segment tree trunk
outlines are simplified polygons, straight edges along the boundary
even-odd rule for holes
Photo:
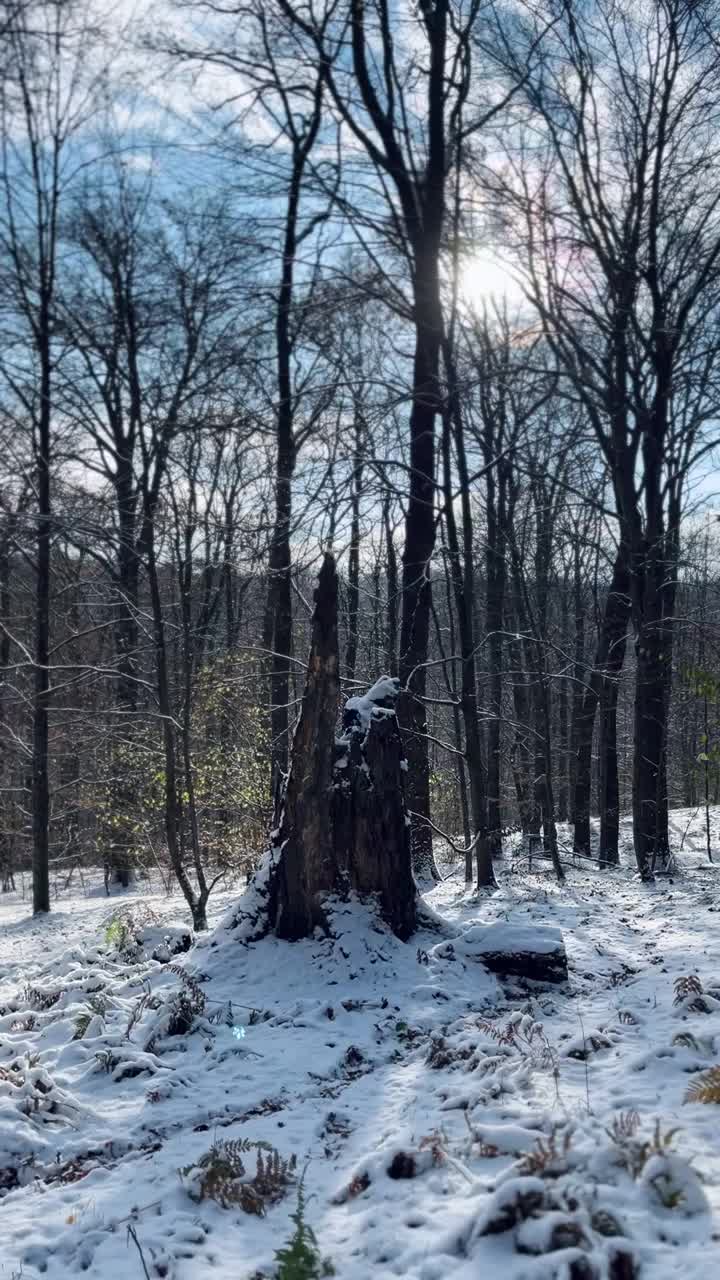
[[[290,941],[310,936],[315,928],[327,926],[321,898],[339,890],[332,835],[331,816],[335,734],[340,689],[338,663],[337,604],[338,586],[334,560],[326,554],[315,595],[312,641],[300,716],[293,739],[290,768],[277,844],[282,851],[274,878],[269,917],[277,935]]]
[[[426,664],[428,653],[431,591],[430,568],[435,542],[435,419],[438,407],[438,370],[441,334],[438,264],[431,256],[421,255],[416,265],[415,307],[416,337],[412,390],[413,400],[410,421],[410,482],[405,527],[405,542],[402,561],[402,612],[400,637],[399,678],[404,691],[399,704],[399,713],[405,736],[408,764],[408,806],[419,816],[412,821],[413,864],[418,875],[424,878],[438,878],[433,855],[432,832],[427,820],[430,816],[430,780],[427,714],[423,699],[426,691]]]
[[[599,765],[598,796],[600,815],[599,865],[617,865],[619,861],[619,828],[620,810],[617,739],[618,680],[605,680],[600,706],[599,741]]]
[[[486,614],[485,623],[488,640],[488,659],[490,675],[490,688],[489,692],[491,716],[487,731],[487,797],[489,842],[491,857],[502,856],[501,753],[502,696],[503,686],[503,632],[506,579],[506,555],[504,543],[505,502],[504,497],[505,483],[503,466],[501,462],[497,482],[491,465],[486,474],[487,504],[486,597]],[[494,460],[485,453],[486,465]]]
[[[33,910],[36,914],[50,911],[49,856],[50,794],[49,783],[49,703],[50,693],[49,648],[51,566],[51,431],[49,315],[44,307],[41,325],[41,388],[36,455],[37,517],[35,649],[32,753],[33,895]]]
[[[663,768],[668,705],[667,683],[670,658],[670,637],[666,635],[663,614],[663,585],[667,567],[661,552],[653,551],[645,543],[633,563],[636,673],[634,712],[633,823],[635,852],[641,879],[652,879],[653,856],[663,852],[662,812]]]
[[[486,781],[477,705],[474,616],[474,578],[473,527],[463,421],[459,400],[453,353],[448,339],[444,345],[444,356],[448,382],[448,396],[443,418],[442,441],[444,512],[458,629],[461,662],[460,705],[465,736],[465,754],[469,778],[470,796],[474,838],[479,836],[476,846],[477,887],[494,887],[496,883],[493,869],[488,827]],[[458,475],[462,520],[462,537],[458,531],[454,507],[451,445],[454,441]]]
[[[385,635],[385,670],[391,675],[396,675],[398,667],[398,617],[399,585],[397,559],[392,526],[390,520],[390,497],[388,493],[383,500],[383,523],[385,532],[387,599],[387,625]]]
[[[356,417],[355,428],[355,443],[351,492],[351,525],[348,564],[348,576],[347,639],[345,663],[346,678],[350,681],[355,680],[358,646],[359,597],[360,560],[360,500],[362,491],[363,469],[363,429],[361,420]]]
[[[328,929],[327,895],[346,895],[349,890],[377,899],[382,914],[399,937],[409,938],[415,924],[415,888],[412,875],[409,837],[403,793],[404,762],[400,734],[391,706],[399,688],[398,682],[385,677],[363,698],[350,699],[344,712],[344,734],[336,744],[336,726],[339,691],[337,612],[337,576],[333,558],[326,554],[315,595],[312,641],[301,711],[293,741],[289,773],[280,828],[274,834],[278,858],[271,868],[268,907],[269,920],[277,936],[291,941],[310,936],[317,927]]]
[[[600,702],[601,717],[598,800],[601,824],[600,859],[610,862],[617,861],[617,827],[619,815],[610,813],[608,822],[607,808],[618,804],[616,727],[617,683],[624,661],[627,627],[630,615],[630,581],[627,547],[621,542],[616,555],[611,582],[601,619],[594,664],[584,691],[581,710],[577,725],[577,748],[574,801],[574,849],[588,856],[591,851],[590,824],[592,745],[596,710]],[[606,841],[602,836],[604,819],[606,823]]]
[[[150,589],[156,669],[158,709],[162,720],[164,759],[164,819],[169,858],[175,876],[191,911],[194,927],[198,929],[206,929],[205,903],[197,896],[184,866],[181,835],[181,806],[177,775],[177,759],[175,721],[172,710],[168,664],[168,655],[155,550],[155,536],[152,514],[147,512],[144,517],[143,543],[147,557],[148,582]]]

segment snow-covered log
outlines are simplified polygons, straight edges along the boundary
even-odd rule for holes
[[[567,958],[561,930],[552,926],[522,925],[499,922],[485,927],[473,926],[463,934],[461,951],[467,956],[477,960],[494,973],[517,976],[535,981],[557,983],[566,981],[568,977]]]

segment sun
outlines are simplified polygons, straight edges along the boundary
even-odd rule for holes
[[[504,304],[511,311],[518,311],[526,302],[521,285],[508,266],[497,256],[489,250],[474,254],[467,259],[461,271],[460,284],[460,294],[463,302],[472,310],[481,310],[484,306],[501,308]]]

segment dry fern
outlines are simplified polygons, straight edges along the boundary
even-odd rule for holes
[[[697,975],[692,974],[685,976],[681,976],[674,981],[674,990],[675,992],[674,1003],[677,1006],[683,1003],[688,997],[695,996],[700,996],[704,993],[702,983]]]
[[[720,1066],[714,1066],[705,1072],[690,1084],[685,1094],[684,1101],[706,1104],[720,1104]]]
[[[200,1200],[211,1199],[224,1208],[239,1207],[248,1213],[264,1217],[267,1205],[275,1203],[285,1195],[287,1188],[295,1181],[296,1155],[284,1159],[271,1144],[245,1139],[216,1142],[196,1163],[181,1170],[181,1177],[187,1181],[186,1188],[193,1199]],[[252,1150],[256,1151],[256,1173],[248,1180],[243,1156]]]
[[[570,1129],[561,1133],[557,1130],[553,1129],[547,1138],[538,1137],[532,1150],[523,1155],[516,1166],[519,1173],[532,1176],[555,1176],[564,1171],[567,1166],[567,1156],[572,1144],[572,1135]]]
[[[477,1023],[478,1029],[491,1038],[498,1044],[507,1045],[512,1045],[514,1042],[514,1029],[511,1024],[499,1029],[486,1019],[479,1019]]]
[[[679,1129],[672,1128],[663,1133],[660,1124],[660,1119],[656,1120],[652,1136],[648,1139],[642,1140],[636,1136],[639,1125],[639,1118],[636,1112],[631,1111],[619,1114],[614,1120],[610,1129],[606,1131],[618,1150],[622,1164],[635,1180],[639,1177],[651,1156],[667,1154]]]
[[[166,969],[179,977],[184,987],[189,994],[195,1009],[195,1013],[201,1014],[205,1011],[206,999],[205,993],[197,980],[182,967],[174,964],[169,964]]]
[[[476,1024],[480,1030],[494,1040],[498,1045],[511,1048],[522,1055],[545,1067],[554,1066],[556,1061],[556,1054],[549,1041],[542,1024],[534,1020],[530,1014],[525,1013],[520,1016],[513,1016],[504,1027],[498,1028],[486,1019],[479,1019]]]
[[[613,1142],[617,1144],[621,1143],[626,1140],[633,1137],[639,1128],[640,1120],[638,1113],[634,1110],[629,1110],[621,1113],[614,1117],[610,1129],[606,1131]]]
[[[30,985],[26,985],[23,992],[23,996],[26,1003],[33,1005],[37,1010],[44,1011],[48,1010],[54,1006],[60,999],[62,994],[61,990],[45,990],[34,987]]]

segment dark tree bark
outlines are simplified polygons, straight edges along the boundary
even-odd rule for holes
[[[33,913],[41,913],[50,911],[49,860],[50,821],[49,734],[50,674],[49,670],[51,563],[52,532],[51,471],[51,394],[50,297],[42,303],[38,347],[41,385],[36,448],[37,531],[35,613],[35,649],[32,762],[33,886]]]
[[[156,668],[158,710],[162,719],[164,768],[164,821],[168,852],[173,871],[191,912],[194,928],[199,931],[207,928],[206,910],[209,890],[202,875],[197,893],[186,871],[183,854],[182,827],[182,811],[177,763],[177,745],[176,722],[171,701],[168,651],[155,546],[154,513],[146,508],[143,523],[143,542],[146,549],[146,564],[150,591]]]
[[[617,683],[624,660],[627,628],[630,615],[629,585],[630,581],[627,549],[621,542],[616,555],[608,594],[602,613],[593,668],[585,685],[577,726],[574,801],[574,849],[588,857],[591,851],[590,830],[592,747],[596,711],[600,704],[601,724],[599,754],[600,761],[598,795],[601,826],[608,809],[617,809],[618,797],[616,729]],[[609,819],[605,841],[601,838],[601,861],[617,862],[617,831],[618,815],[616,811]]]
[[[398,682],[386,677],[363,699],[351,699],[345,711],[342,737],[336,742],[339,685],[337,576],[333,557],[326,555],[315,595],[311,649],[299,721],[295,732],[280,827],[273,835],[279,854],[271,872],[268,905],[269,921],[277,936],[291,941],[310,936],[316,927],[327,929],[326,896],[347,894],[348,890],[376,899],[384,917],[398,937],[409,938],[415,924],[415,887],[412,874],[409,836],[403,792],[403,747],[392,703],[399,689]]]
[[[282,100],[285,110],[285,134],[292,150],[284,228],[281,273],[275,313],[275,349],[278,389],[276,424],[275,513],[270,547],[268,596],[263,644],[270,652],[271,793],[276,796],[288,766],[290,711],[290,672],[293,636],[291,564],[292,484],[301,439],[295,425],[296,403],[292,379],[292,363],[296,340],[293,323],[297,250],[309,232],[301,223],[300,209],[309,159],[318,134],[322,109],[323,75],[319,72],[311,96],[308,117],[300,117],[283,93]],[[268,42],[269,34],[263,26],[264,40]]]
[[[476,841],[477,887],[491,887],[496,884],[488,835],[488,815],[485,771],[478,715],[474,628],[474,581],[473,526],[470,504],[470,489],[463,423],[451,344],[448,340],[444,345],[444,356],[448,380],[448,395],[442,422],[442,442],[444,513],[460,649],[460,706],[465,736],[465,754],[468,772],[474,838]],[[455,516],[451,458],[451,446],[454,442],[460,492],[462,531],[458,530]]]
[[[388,492],[383,501],[383,524],[385,536],[387,597],[387,621],[385,635],[385,668],[391,676],[397,674],[398,623],[399,583],[397,557],[394,540],[394,533],[390,519],[390,496]]]
[[[351,520],[350,543],[348,560],[347,613],[347,640],[345,662],[346,679],[353,681],[355,677],[358,647],[360,554],[360,501],[362,492],[364,452],[364,434],[362,421],[356,409],[355,436],[351,490]]]

